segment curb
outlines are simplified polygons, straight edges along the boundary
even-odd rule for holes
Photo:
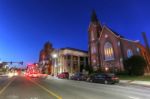
[[[135,85],[139,86],[150,87],[150,81],[149,83],[148,81],[149,84],[143,84],[139,82],[137,83],[138,82],[134,80],[130,80],[126,82],[120,82],[120,84],[127,85]],[[142,82],[142,81],[141,80],[141,82]]]
[[[140,86],[145,87],[149,87],[150,89],[150,85],[146,85],[142,84],[131,83],[130,85]]]

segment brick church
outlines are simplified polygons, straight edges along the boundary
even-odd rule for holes
[[[90,66],[92,66],[94,70],[103,69],[101,70],[106,70],[106,69],[113,72],[123,71],[124,69],[123,60],[128,58],[134,55],[140,55],[144,57],[147,62],[147,67],[145,68],[145,72],[148,73],[150,73],[150,58],[148,52],[144,46],[139,43],[141,42],[137,41],[129,40],[120,35],[111,29],[107,26],[106,25],[102,25],[97,18],[96,13],[93,11],[92,13],[91,20],[88,31],[89,35],[89,40],[88,44],[89,50],[89,60]]]

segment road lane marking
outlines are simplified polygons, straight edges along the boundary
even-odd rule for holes
[[[14,78],[8,82],[6,86],[3,87],[0,91],[0,95],[5,91],[14,80]]]
[[[141,98],[130,96],[129,97],[129,98],[134,99],[139,99]]]
[[[62,97],[61,97],[55,93],[46,88],[42,85],[30,79],[29,78],[30,81],[42,89],[47,92],[51,95],[57,98],[58,99],[62,99]]]

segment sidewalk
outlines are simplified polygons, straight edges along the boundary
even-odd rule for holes
[[[131,80],[120,80],[120,83],[130,85],[139,85],[146,86],[150,87],[150,81],[143,81]]]
[[[3,74],[1,75],[0,76],[1,77],[8,76],[8,74]]]
[[[58,79],[58,77],[49,75],[48,74],[47,79]]]
[[[137,85],[150,87],[150,81],[144,81],[130,80],[120,80],[120,84],[129,85]],[[54,79],[61,80],[63,79],[58,79],[60,78],[54,76],[48,75],[47,79]]]

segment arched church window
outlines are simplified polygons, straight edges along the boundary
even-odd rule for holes
[[[92,54],[96,53],[96,47],[94,46],[92,46],[91,51]]]
[[[108,42],[107,41],[104,45],[104,50],[105,60],[114,60],[114,52],[112,44]]]
[[[136,48],[137,52],[140,52],[140,49],[138,48]]]
[[[127,56],[129,59],[132,55],[133,57],[133,53],[131,49],[128,49],[127,52]]]

